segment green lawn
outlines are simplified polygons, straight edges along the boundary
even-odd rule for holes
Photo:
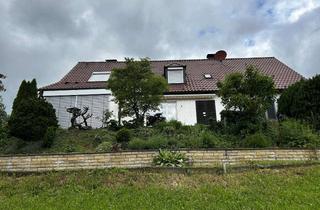
[[[14,175],[0,174],[0,209],[118,209],[320,209],[320,165],[281,169],[262,169],[224,175],[200,172],[194,172],[190,174],[174,173],[168,171],[154,172],[146,170],[102,170],[67,172],[55,172],[43,174],[24,175],[18,174]]]

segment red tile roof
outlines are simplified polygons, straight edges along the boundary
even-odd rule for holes
[[[217,82],[225,77],[229,73],[237,71],[244,71],[247,65],[255,65],[262,73],[273,77],[277,89],[284,89],[290,85],[302,79],[303,77],[292,69],[274,57],[256,57],[254,58],[228,58],[220,62],[212,59],[200,59],[178,60],[153,60],[151,61],[152,70],[156,73],[162,75],[164,74],[164,67],[170,64],[175,63],[186,65],[186,84],[171,84],[169,87],[169,93],[204,92],[213,92],[217,90]],[[59,90],[82,89],[99,89],[106,88],[106,82],[88,82],[93,72],[106,71],[112,71],[113,68],[125,67],[125,61],[107,61],[105,62],[80,62],[64,77],[58,82],[41,88],[41,90]],[[212,75],[212,79],[205,79],[203,75],[207,73]]]

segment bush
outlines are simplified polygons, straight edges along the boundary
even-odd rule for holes
[[[178,152],[171,151],[165,150],[161,150],[160,148],[159,153],[156,157],[155,157],[153,161],[155,165],[165,167],[183,167],[187,165],[188,164],[188,160],[185,155],[185,154]]]
[[[112,115],[112,111],[106,110],[103,112],[103,116],[102,121],[104,127],[108,127],[110,124],[110,120],[113,114]]]
[[[207,132],[205,132],[201,135],[200,140],[202,143],[202,147],[205,148],[209,148],[226,147],[227,143],[223,143],[224,139],[222,139],[215,134],[213,133]]]
[[[130,130],[127,129],[127,128],[123,128],[119,130],[116,135],[116,142],[120,143],[124,148],[131,139],[131,134]]]
[[[64,149],[65,152],[69,153],[77,151],[76,147],[73,145],[67,145]]]
[[[243,141],[243,146],[250,148],[261,148],[268,147],[272,146],[272,143],[271,139],[270,139],[262,133],[261,132],[257,132],[257,133],[246,136],[244,140]]]
[[[290,147],[308,148],[319,147],[320,145],[320,139],[319,135],[306,124],[300,122],[296,120],[289,119],[284,121],[280,124],[280,134],[279,132],[280,138],[279,136],[281,146]]]
[[[147,149],[153,149],[168,148],[168,138],[164,137],[160,135],[159,135],[151,137],[147,141]]]
[[[117,121],[112,119],[113,120],[109,120],[107,127],[109,130],[114,131],[118,131],[121,127],[118,123]]]
[[[246,135],[255,133],[260,130],[264,129],[265,127],[266,122],[265,117],[259,116],[253,116],[249,113],[244,112],[236,111],[223,110],[221,113],[221,117],[223,122],[225,122],[225,126],[224,131],[229,134],[236,135],[243,137],[247,136]]]
[[[100,143],[96,149],[96,152],[108,152],[112,151],[113,147],[113,144],[111,142],[105,141],[106,142],[102,142],[101,145]]]
[[[155,127],[159,130],[163,132],[164,131],[168,128],[169,128],[169,130],[175,131],[180,130],[183,126],[181,122],[176,120],[171,120],[169,121],[164,121],[157,123]]]
[[[128,148],[134,150],[138,150],[147,149],[148,147],[148,142],[145,140],[139,138],[135,138],[128,143]]]
[[[52,127],[48,127],[43,140],[43,147],[44,147],[48,148],[52,146],[53,143],[56,136],[56,129],[58,128],[54,127],[50,126]]]
[[[146,117],[147,119],[146,125],[149,126],[153,126],[158,123],[165,121],[166,118],[162,116],[162,113],[158,113],[154,115],[150,115]]]
[[[134,134],[136,137],[147,138],[151,137],[151,136],[155,135],[156,131],[155,133],[155,129],[151,128],[143,127],[139,127],[141,128],[138,128],[134,130]]]
[[[279,113],[286,115],[288,117],[298,119],[309,122],[315,129],[320,130],[320,75],[316,75],[312,79],[302,80],[288,87],[281,95],[278,101],[278,107]]]

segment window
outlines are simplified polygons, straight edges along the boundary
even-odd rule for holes
[[[211,79],[212,77],[212,75],[210,74],[204,74],[204,78],[207,79]]]
[[[161,103],[160,107],[160,111],[162,114],[166,119],[167,120],[174,120],[178,119],[176,117],[176,102],[163,102],[165,103]]]
[[[107,81],[108,80],[110,76],[110,72],[93,72],[91,76],[88,81],[91,82],[103,81]]]
[[[168,67],[167,70],[167,79],[169,84],[175,84],[184,83],[184,71],[183,67]]]

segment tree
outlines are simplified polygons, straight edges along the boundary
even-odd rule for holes
[[[32,80],[31,82],[23,81],[20,86],[17,96],[14,101],[11,115],[8,122],[9,131],[11,135],[20,138],[24,140],[41,140],[50,126],[57,127],[57,120],[53,106],[44,99],[38,97],[36,80]]]
[[[7,120],[7,114],[5,110],[5,105],[3,103],[2,95],[0,95],[0,126],[4,126],[3,125]],[[2,80],[3,79],[7,78],[6,77],[5,75],[1,74],[0,75],[0,92],[6,91],[5,90]]]
[[[111,88],[112,93],[115,97],[115,102],[121,105],[121,116],[127,116],[134,117],[135,121],[138,125],[142,125],[144,121],[145,114],[149,111],[153,111],[157,110],[163,96],[163,93],[167,90],[168,86],[166,81],[163,77],[159,75],[155,75],[151,70],[150,62],[145,58],[138,61],[134,61],[134,59],[126,58],[126,67],[122,68],[118,68],[113,70],[108,82],[108,88]]]
[[[250,125],[246,125],[247,122],[252,125],[254,125],[260,122],[261,118],[264,118],[264,115],[267,109],[271,106],[274,101],[276,92],[272,78],[261,74],[257,71],[259,70],[253,66],[248,66],[244,73],[237,72],[229,74],[225,77],[224,81],[221,81],[217,83],[219,89],[218,94],[222,99],[222,103],[226,110],[222,115],[228,116],[228,120],[238,124],[238,128],[245,129]],[[256,130],[257,128],[252,129]]]
[[[5,91],[4,85],[2,81],[2,79],[5,79],[6,77],[6,76],[0,73],[0,92]]]
[[[302,80],[288,87],[288,89],[283,92],[278,101],[278,107],[279,113],[283,114],[288,117],[302,120],[312,124],[317,130],[320,130],[320,75],[317,75],[312,78],[307,80]]]
[[[0,95],[0,143],[1,141],[1,140],[5,140],[7,137],[7,130],[6,126],[7,118],[8,117],[6,112],[5,109],[5,105],[3,103],[2,95]],[[0,92],[6,91],[5,90],[2,80],[6,78],[3,74],[0,74]]]

